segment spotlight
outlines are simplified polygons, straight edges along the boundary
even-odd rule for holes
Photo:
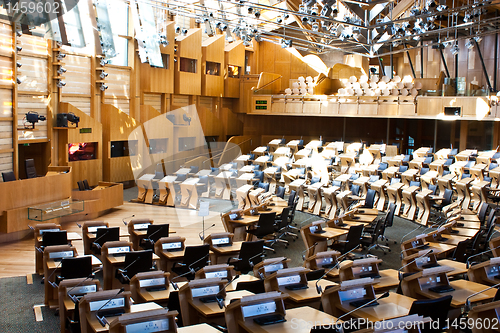
[[[465,46],[468,50],[469,48],[469,50],[474,48],[474,44],[472,40],[473,39],[467,39],[465,43]]]
[[[56,57],[56,59],[60,61],[61,60],[65,58],[66,56],[66,54],[62,53],[58,53]]]
[[[22,80],[20,78],[16,78],[17,85],[18,84],[22,84]]]
[[[108,73],[102,72],[101,71],[100,76],[101,79],[105,79],[108,75]]]
[[[459,48],[457,44],[455,44],[450,50],[451,54],[454,56],[458,54],[459,52]]]
[[[181,29],[178,25],[175,29],[175,33],[177,33],[177,34],[181,32]]]
[[[16,47],[16,51],[18,52],[22,51],[23,48],[21,46],[17,45]]]
[[[16,33],[17,37],[21,37],[23,33],[21,32],[23,31],[17,30],[16,29]]]
[[[57,72],[60,76],[61,75],[67,72],[67,70],[65,68],[61,67],[57,70]]]
[[[104,84],[101,84],[100,87],[101,92],[102,91],[106,91],[104,90],[108,89],[108,86]]]
[[[288,39],[289,40],[283,39],[281,39],[281,47],[284,48],[288,48],[292,47],[292,40]]]
[[[184,29],[186,28],[182,29],[181,33],[184,35],[186,35],[188,31],[188,29]]]
[[[311,30],[314,31],[318,31],[319,29],[319,24],[316,22],[312,24]]]
[[[475,36],[474,39],[478,44],[482,41],[482,36]]]
[[[55,85],[59,88],[61,88],[65,86],[66,84],[67,83],[61,80],[58,80],[57,84]]]
[[[16,64],[17,68],[21,68],[22,66],[22,64],[18,62],[16,62]]]
[[[261,10],[255,10],[254,15],[256,18],[259,18],[261,14],[260,11]]]
[[[100,63],[101,67],[102,67],[106,66],[109,62],[109,60],[103,59],[101,59]]]

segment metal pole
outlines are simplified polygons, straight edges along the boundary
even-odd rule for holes
[[[481,50],[480,51],[479,45],[476,40],[474,40],[475,44],[481,63],[484,75],[490,91],[493,91],[492,87],[488,74],[484,61]]]
[[[443,49],[441,48],[441,44],[439,48],[439,49],[441,57],[445,70],[446,74],[449,79],[450,75],[446,61],[443,53]]]
[[[406,52],[408,59],[409,63],[413,76],[413,78],[416,78],[415,72],[412,61],[410,56],[409,51],[406,51]]]

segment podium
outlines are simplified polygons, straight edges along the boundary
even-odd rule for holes
[[[402,189],[404,185],[403,183],[396,183],[386,187],[388,198],[388,204],[392,203],[396,205],[395,215],[400,215],[401,208],[402,204]]]
[[[175,192],[174,183],[177,177],[178,176],[165,176],[165,177],[158,181],[159,189],[159,200],[158,204],[161,205],[165,205],[170,207],[174,207],[175,205]]]
[[[44,284],[45,298],[44,302],[46,306],[54,307],[58,307],[58,288],[51,285],[51,283],[55,283],[55,280],[57,275],[57,271],[60,271],[60,268],[63,258],[67,258],[76,257],[78,254],[76,248],[72,246],[68,245],[58,245],[56,246],[49,246],[45,247],[43,255],[44,279]]]
[[[340,281],[344,281],[369,277],[372,278],[380,278],[378,264],[382,262],[382,260],[377,258],[365,258],[351,261],[345,264],[341,264],[339,269],[339,273]]]
[[[180,183],[181,195],[181,200],[180,207],[186,208],[197,209],[198,197],[197,185],[199,181],[199,178],[189,178]]]
[[[140,242],[147,237],[147,231],[149,225],[154,223],[154,220],[140,218],[138,219],[133,219],[128,222],[127,227],[129,235],[129,240],[133,245],[133,249],[137,251],[140,247]]]
[[[169,311],[165,309],[156,309],[152,310],[148,310],[135,313],[128,313],[120,316],[109,324],[109,333],[118,333],[141,332],[177,333],[177,325],[175,319],[179,312],[175,311]]]
[[[328,271],[335,266],[338,262],[337,258],[342,254],[337,251],[331,250],[333,251],[327,251],[319,252],[305,259],[304,263],[304,267],[313,270],[324,269],[326,273]],[[328,273],[327,277],[332,278],[338,278],[339,274],[339,268],[337,267]]]
[[[305,197],[304,188],[306,182],[305,179],[296,179],[289,184],[289,189],[291,190],[295,190],[298,196],[297,205],[296,210],[301,211],[303,210],[304,206]]]
[[[276,159],[280,157],[288,157],[292,156],[292,152],[290,147],[278,147],[273,153],[274,159]]]
[[[44,275],[43,254],[43,232],[61,231],[61,226],[54,223],[42,223],[40,224],[36,224],[34,228],[35,255],[35,272],[40,275]]]
[[[249,196],[249,192],[253,189],[253,185],[243,185],[236,190],[236,194],[238,203],[238,209],[245,209],[250,207],[251,205]]]
[[[265,182],[269,183],[269,192],[274,193],[276,193],[276,189],[278,178],[280,174],[279,172],[280,168],[275,166],[271,167],[269,167],[263,170],[264,174]]]
[[[340,161],[341,167],[341,173],[344,174],[350,174],[351,168],[354,167],[355,163],[355,154],[343,154],[339,155],[341,162]]]
[[[290,140],[286,145],[286,147],[289,147],[291,151],[292,156],[293,155],[302,148],[302,144],[303,144],[302,140]]]
[[[467,273],[469,280],[475,282],[490,286],[500,283],[500,257],[496,257],[484,262],[470,266]]]
[[[422,250],[408,256],[405,256],[402,260],[402,266],[404,266],[404,273],[416,273],[421,271],[426,268],[438,267],[439,266],[436,255],[433,252],[429,253],[424,256],[423,255],[429,251],[427,250]]]
[[[185,237],[174,236],[176,237],[165,237],[161,238],[155,243],[154,250],[155,254],[159,257],[159,269],[166,272],[170,272],[174,264],[183,260],[184,255],[185,241]]]
[[[387,190],[386,192],[386,185],[389,181],[382,179],[381,179],[371,183],[370,188],[376,192],[374,207],[376,207],[376,209],[380,211],[384,211],[385,207]]]
[[[496,248],[500,246],[500,237],[497,237],[492,239],[489,242],[490,249],[492,249],[492,252],[495,257],[500,257],[500,248]]]
[[[105,290],[109,290],[113,288],[113,286],[122,287],[118,282],[118,280],[114,281],[115,269],[124,267],[125,254],[129,252],[133,251],[132,243],[124,241],[114,241],[112,242],[107,242],[102,246],[101,253],[101,259],[103,266],[103,284]]]
[[[109,226],[110,225],[106,222],[102,221],[87,221],[82,224],[82,234],[84,249],[84,254],[93,254],[92,247],[92,245],[96,238],[97,229],[102,228],[108,228]]]
[[[138,198],[131,200],[135,202],[148,203],[150,203],[150,205],[153,201],[154,191],[153,187],[152,182],[155,176],[154,174],[145,174],[138,178],[137,180],[138,194]]]
[[[230,186],[229,179],[232,175],[232,172],[227,171],[223,171],[216,176],[214,177],[215,185],[215,197],[219,199],[230,200],[231,195],[230,193],[231,189]]]
[[[472,182],[472,178],[464,178],[459,180],[454,184],[456,185],[457,197],[456,202],[458,202],[461,206],[462,210],[468,210],[471,202],[471,195],[470,186]]]
[[[432,192],[429,190],[424,190],[422,191],[417,193],[415,197],[416,199],[416,204],[418,209],[418,213],[416,217],[416,221],[421,224],[425,226],[428,224],[431,212],[430,195]]]
[[[226,262],[229,258],[238,256],[241,249],[242,242],[233,242],[234,233],[222,232],[220,233],[213,233],[207,236],[204,240],[204,244],[209,244],[212,252],[210,256],[211,262],[215,264],[219,264],[219,261]]]
[[[403,184],[407,186],[409,186],[411,181],[415,181],[417,176],[419,172],[419,169],[409,169],[407,170],[401,174],[401,179]]]
[[[170,273],[161,271],[152,271],[150,272],[141,272],[134,275],[130,281],[130,289],[132,297],[135,303],[140,303],[153,302],[166,305],[168,301],[171,290],[169,281]]]

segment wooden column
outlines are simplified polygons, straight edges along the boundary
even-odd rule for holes
[[[460,135],[460,140],[459,151],[465,150],[467,148],[467,144],[468,126],[468,121],[466,120],[462,121],[461,120]]]

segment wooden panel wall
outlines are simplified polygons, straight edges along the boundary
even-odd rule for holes
[[[131,85],[130,68],[121,68],[116,66],[112,66],[108,65],[106,68],[106,72],[110,75],[106,78],[106,84],[108,88],[105,92],[104,104],[109,104],[113,105],[127,114],[129,114],[130,110],[130,91]]]
[[[213,97],[221,96],[224,92],[224,77],[223,72],[225,67],[224,56],[224,51],[225,40],[224,35],[216,35],[205,40],[202,44],[202,89],[201,94],[204,96],[215,96]],[[221,66],[218,75],[207,74],[206,61],[217,63]]]
[[[201,49],[201,29],[197,28],[198,29],[189,29],[187,34],[183,36],[179,36],[176,38],[177,50],[177,61],[175,66],[174,79],[174,91],[176,94],[195,95],[201,95],[201,68],[202,70],[201,57],[202,52]],[[182,72],[179,69],[181,57],[182,58],[196,59],[197,63],[196,68],[196,73]]]
[[[152,94],[144,93],[143,100],[143,105],[149,105],[156,109],[159,112],[161,112],[162,108],[162,95],[160,94]]]
[[[244,72],[245,58],[245,47],[241,41],[236,41],[226,45],[225,50],[225,68],[224,93],[224,97],[235,98],[239,98],[240,96],[239,86],[241,81],[241,78]],[[229,65],[236,66],[240,66],[240,78],[230,78],[227,74]]]

